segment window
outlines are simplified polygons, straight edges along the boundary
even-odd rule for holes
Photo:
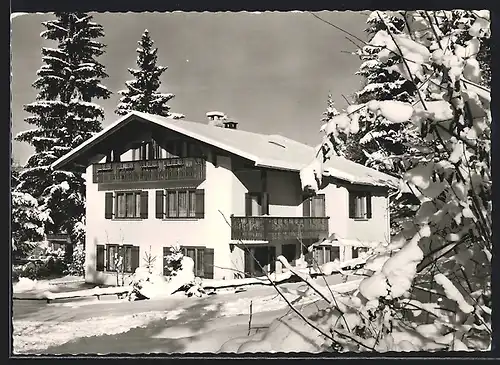
[[[156,218],[160,219],[167,218],[204,218],[204,190],[200,189],[185,189],[181,190],[156,190]]]
[[[360,255],[362,255],[368,251],[368,249],[363,247],[353,247],[352,250],[352,259],[360,257]]]
[[[357,192],[349,191],[349,218],[358,219],[369,219],[372,217],[371,196],[370,192]]]
[[[246,216],[259,216],[269,214],[269,197],[268,193],[251,192],[246,194],[245,199],[245,208]]]
[[[148,216],[148,191],[127,191],[125,192],[115,192],[117,193],[109,192],[105,193],[105,219],[111,219],[113,218],[118,219],[146,219]]]
[[[313,260],[312,265],[314,266],[318,265],[319,266],[325,264],[323,263],[332,262],[336,259],[340,259],[340,248],[337,246],[315,246],[313,249]]]
[[[106,256],[107,267],[107,271],[116,271],[116,263],[118,255],[118,245],[106,245],[107,257]]]
[[[303,202],[303,217],[326,217],[325,194],[318,194],[308,198]]]
[[[96,267],[97,271],[111,271],[109,272],[123,271],[127,273],[133,273],[139,266],[139,246],[125,245],[107,244],[109,245],[97,245],[96,262]]]
[[[116,193],[117,204],[116,211],[116,218],[140,218],[140,192],[122,192],[120,193]]]
[[[214,249],[204,247],[192,246],[183,246],[181,247],[183,255],[192,259],[194,263],[194,270],[195,276],[202,278],[213,278],[214,256]],[[166,258],[170,253],[170,247],[163,247],[164,269],[164,275],[168,275],[167,264]]]

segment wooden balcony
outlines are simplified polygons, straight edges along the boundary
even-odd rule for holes
[[[231,236],[232,240],[263,240],[268,241],[282,239],[316,239],[328,237],[328,217],[287,217],[257,216],[239,217],[231,216],[231,223],[232,227]]]
[[[204,181],[206,176],[205,160],[201,158],[170,158],[168,159],[146,160],[123,162],[116,162],[97,164],[93,165],[93,183],[139,182],[174,181]]]

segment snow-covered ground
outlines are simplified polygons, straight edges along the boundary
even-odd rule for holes
[[[60,278],[43,280],[33,280],[26,278],[20,278],[17,282],[13,284],[13,294],[28,293],[33,294],[42,293],[46,291],[56,292],[64,290],[74,290],[79,289],[83,286],[84,287],[89,287],[89,285],[84,283],[84,278],[76,276],[65,276]]]
[[[287,303],[271,287],[251,288],[244,292],[220,294],[199,299],[183,297],[179,295],[163,299],[133,302],[114,300],[106,300],[98,301],[94,299],[48,304],[38,304],[41,308],[31,308],[32,314],[22,309],[22,303],[14,303],[14,329],[13,336],[15,353],[105,353],[121,352],[115,346],[123,346],[131,336],[136,343],[137,337],[133,331],[143,331],[151,343],[140,345],[135,343],[123,348],[123,352],[177,352],[181,344],[182,352],[216,352],[227,342],[236,338],[248,338],[248,328],[250,303],[252,307],[253,318],[251,334],[255,336],[260,327],[268,327],[277,317],[285,315],[289,310]],[[295,290],[304,287],[305,283],[293,283],[280,286],[286,298],[296,306],[307,306],[319,299],[315,297],[300,298]],[[338,275],[327,278],[330,284],[342,284],[342,278]],[[114,336],[114,345],[102,348],[102,342]],[[116,341],[116,336],[123,336],[125,340]],[[324,285],[322,277],[316,281]]]

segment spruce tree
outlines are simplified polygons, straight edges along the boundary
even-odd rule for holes
[[[175,119],[183,119],[184,115],[170,112],[170,108],[167,104],[175,95],[171,93],[157,92],[161,85],[160,76],[167,70],[167,66],[157,66],[157,54],[158,48],[154,48],[154,43],[147,29],[146,29],[138,43],[140,47],[136,50],[138,54],[137,63],[138,69],[129,68],[128,71],[135,79],[126,82],[127,89],[118,91],[122,96],[115,112],[119,115],[124,115],[133,110],[158,115]]]
[[[334,101],[331,93],[329,93],[328,96],[327,103],[327,107],[325,111],[323,112],[323,116],[321,120],[322,123],[326,123],[332,119],[336,115],[340,114],[334,105]]]
[[[107,77],[104,66],[95,59],[104,53],[104,45],[95,39],[105,36],[102,26],[92,21],[92,16],[79,12],[72,13],[55,13],[55,19],[41,23],[46,29],[39,35],[45,39],[56,42],[56,48],[42,47],[42,59],[44,63],[37,73],[38,77],[32,85],[38,90],[36,101],[23,107],[31,115],[24,120],[36,128],[18,134],[15,139],[28,143],[34,147],[35,152],[28,160],[23,171],[20,175],[16,191],[30,194],[39,202],[42,210],[50,215],[52,222],[46,226],[47,232],[69,234],[74,243],[83,239],[83,224],[85,208],[85,182],[82,175],[64,171],[53,171],[49,166],[56,160],[101,130],[101,121],[104,116],[104,111],[100,106],[91,102],[96,98],[107,99],[111,93],[100,81]]]
[[[359,133],[351,135],[346,143],[346,157],[352,160],[389,174],[398,176],[408,168],[404,165],[405,154],[409,153],[407,146],[415,139],[413,134],[409,133],[403,126],[376,121],[367,109],[366,113],[362,113],[359,122]],[[386,100],[395,100],[405,102],[415,101],[416,90],[414,84],[403,76],[395,69],[390,67],[398,63],[399,59],[390,54],[385,60],[378,57],[381,47],[368,44],[356,52],[363,62],[356,74],[364,78],[364,87],[354,95],[356,104],[368,103],[373,100],[381,101]],[[404,17],[398,12],[374,12],[367,20],[367,26],[365,30],[368,34],[371,41],[379,31],[386,31],[388,27],[393,34],[401,34],[405,29]]]
[[[394,100],[404,102],[417,102],[417,97],[415,85],[410,79],[404,77],[395,66],[400,64],[400,59],[393,53],[384,58],[378,57],[382,47],[368,43],[356,52],[362,63],[356,75],[363,76],[364,82],[362,89],[355,93],[354,97],[356,105],[369,105],[360,111],[358,120],[359,132],[346,135],[340,135],[338,140],[342,141],[336,149],[341,150],[346,158],[353,161],[375,169],[393,176],[400,177],[410,168],[410,156],[416,152],[418,148],[428,148],[427,143],[418,137],[420,131],[409,129],[403,124],[388,123],[381,118],[377,118],[370,110],[370,101]],[[394,35],[399,35],[405,32],[407,24],[405,20],[406,12],[372,12],[368,18],[366,31],[371,42],[379,31],[389,31]],[[396,200],[391,200],[391,226],[393,234],[399,232],[402,224],[414,215],[418,201],[412,194],[404,194]],[[350,110],[357,110],[357,106],[353,105]]]

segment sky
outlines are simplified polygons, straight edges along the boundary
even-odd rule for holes
[[[320,142],[320,122],[330,91],[338,109],[348,106],[342,95],[348,97],[361,88],[361,78],[354,75],[360,64],[359,58],[351,54],[355,47],[343,33],[305,12],[223,13],[190,13],[184,12],[162,13],[145,12],[141,13],[92,13],[95,21],[103,26],[106,35],[98,40],[106,45],[106,53],[97,59],[105,66],[109,77],[101,81],[113,94],[108,100],[94,99],[105,111],[104,127],[119,119],[114,112],[120,96],[117,92],[125,87],[124,82],[133,78],[126,69],[135,67],[137,42],[147,28],[158,49],[158,65],[167,66],[159,91],[175,93],[175,98],[170,101],[171,111],[186,114],[186,120],[206,122],[205,112],[216,110],[223,112],[238,122],[238,129],[267,134],[280,134],[312,146]],[[31,86],[41,65],[41,47],[55,45],[39,37],[44,28],[41,22],[55,18],[52,14],[23,14],[11,17],[11,51],[12,73],[11,89],[12,135],[35,127],[23,121],[29,114],[22,109],[24,104],[34,102],[38,91]],[[364,39],[366,12],[316,12],[322,18]],[[24,164],[33,151],[30,145],[13,140],[12,151],[14,161]]]

